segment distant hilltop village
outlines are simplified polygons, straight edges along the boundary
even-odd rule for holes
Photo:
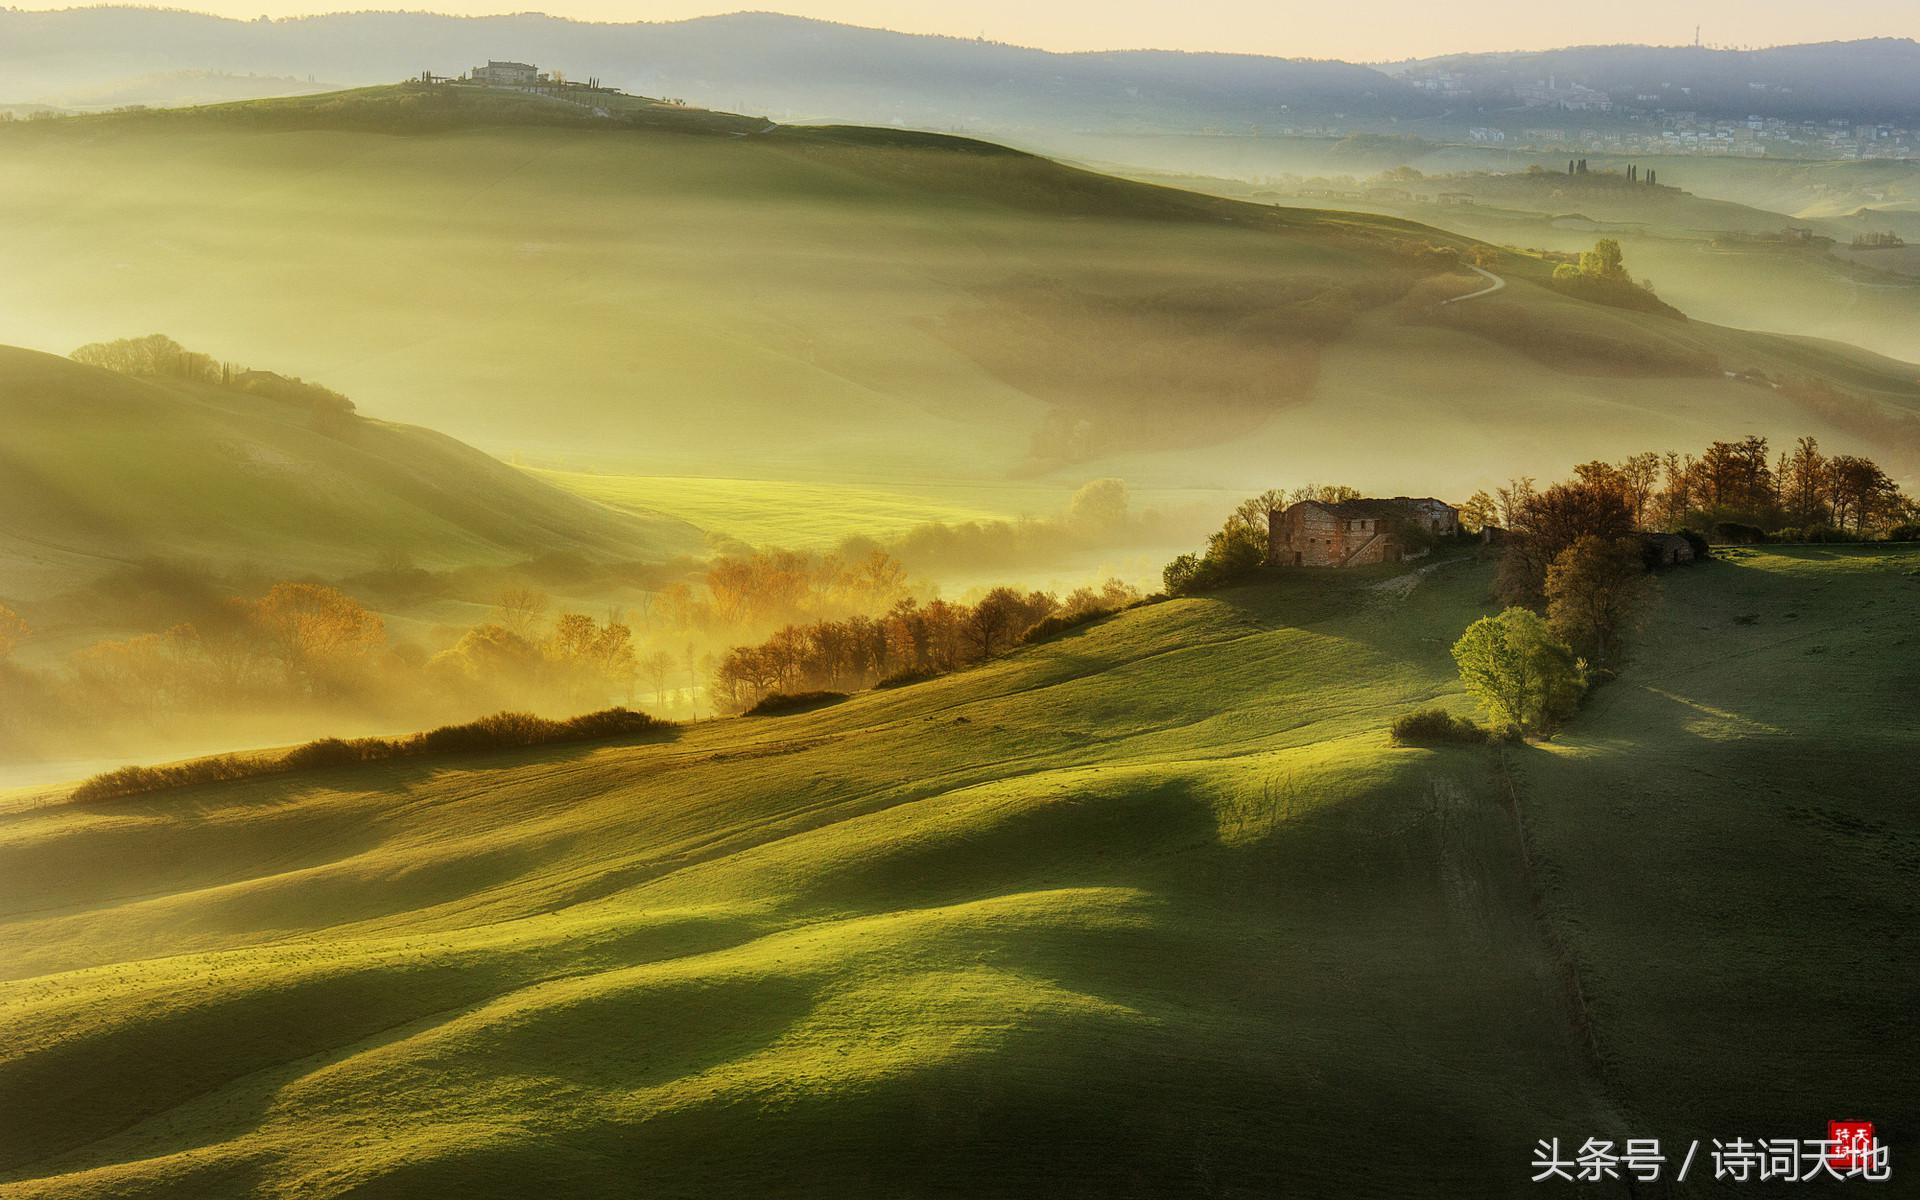
[[[1613,153],[1695,154],[1749,157],[1813,155],[1846,159],[1907,158],[1920,151],[1920,131],[1890,122],[1836,118],[1820,121],[1757,113],[1742,118],[1705,115],[1695,110],[1693,86],[1663,83],[1656,90],[1616,94],[1551,74],[1547,78],[1496,83],[1441,64],[1416,66],[1400,75],[1407,85],[1464,105],[1483,104],[1483,111],[1501,112],[1512,118],[1502,125],[1476,125],[1468,132],[1471,143],[1542,149],[1563,149]],[[1746,83],[1746,93],[1757,99],[1792,94],[1792,87],[1757,81]],[[1577,124],[1563,125],[1537,119],[1554,113],[1578,118]]]
[[[548,96],[595,108],[597,115],[606,115],[605,102],[630,97],[620,89],[605,85],[596,77],[590,77],[583,82],[570,79],[558,70],[543,72],[534,64],[508,60],[490,60],[460,76],[442,76],[424,70],[418,78],[421,83],[434,86],[479,87],[507,89]],[[684,106],[684,101],[669,99],[650,102]]]

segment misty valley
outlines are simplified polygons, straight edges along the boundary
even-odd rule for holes
[[[302,13],[245,21],[167,10],[0,11],[0,1029],[0,1196],[792,1196],[1717,1195],[1767,1181],[1883,1182],[1908,1169],[1920,824],[1909,785],[1920,729],[1920,47],[1899,37],[1767,48],[1594,46],[1374,62],[1160,51],[1069,53],[759,14],[601,25],[559,16]]]

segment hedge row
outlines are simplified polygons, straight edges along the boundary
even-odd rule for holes
[[[129,766],[94,776],[76,787],[70,798],[81,801],[107,799],[214,782],[254,778],[354,763],[442,756],[541,745],[627,737],[668,726],[672,723],[626,708],[613,708],[555,721],[526,713],[503,712],[464,724],[450,725],[399,738],[318,739],[274,756],[245,757],[224,755],[161,767]]]

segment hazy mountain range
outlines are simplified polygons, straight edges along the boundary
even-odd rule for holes
[[[1699,48],[1587,47],[1538,53],[1469,55],[1381,66],[1248,55],[1137,51],[1062,54],[983,41],[904,34],[765,13],[731,15],[665,23],[589,24],[534,14],[471,18],[415,13],[367,12],[247,22],[178,11],[104,7],[51,12],[0,11],[0,101],[90,105],[144,79],[143,96],[162,101],[151,80],[176,73],[196,83],[182,97],[197,100],[210,72],[354,85],[393,81],[426,70],[453,74],[491,58],[521,59],[637,91],[792,120],[833,119],[984,131],[1087,129],[1180,130],[1268,128],[1333,120],[1352,128],[1442,129],[1520,106],[1514,90],[1550,80],[1632,97],[1661,95],[1662,104],[1710,115],[1914,122],[1920,114],[1920,46],[1907,38],[1807,45],[1748,52]],[[1452,78],[1444,90],[1419,83],[1441,70]]]

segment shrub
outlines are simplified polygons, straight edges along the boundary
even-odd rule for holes
[[[158,767],[129,766],[94,776],[75,789],[71,797],[78,800],[98,800],[178,787],[243,778],[255,773],[260,760],[243,760],[233,755],[222,755],[175,765]]]
[[[592,740],[636,735],[663,727],[670,723],[642,712],[617,707],[574,716],[563,723],[571,737],[580,740]]]
[[[1118,610],[1110,608],[1098,607],[1071,613],[1054,614],[1035,623],[1024,632],[1021,639],[1023,644],[1033,644],[1050,638],[1068,630],[1082,626],[1112,615]]]
[[[1907,542],[1920,541],[1920,525],[1914,524],[1903,524],[1892,527],[1885,536],[1888,541],[1901,542]]]
[[[837,703],[848,698],[846,693],[834,691],[809,691],[798,693],[771,692],[745,711],[744,716],[758,716],[775,715],[818,708]]]
[[[1424,708],[1395,718],[1390,728],[1391,739],[1399,745],[1428,745],[1449,743],[1482,744],[1490,741],[1488,731],[1471,719],[1456,716],[1438,708]]]
[[[1785,542],[1797,541],[1820,544],[1829,543],[1848,543],[1862,540],[1858,534],[1826,524],[1816,524],[1796,531],[1784,530],[1774,536],[1774,540]],[[1799,536],[1787,536],[1795,532]]]
[[[1166,593],[1170,595],[1182,595],[1188,592],[1199,573],[1201,564],[1198,555],[1186,553],[1175,557],[1163,570],[1163,583]]]
[[[563,725],[527,713],[501,712],[469,723],[439,727],[416,736],[422,751],[433,754],[533,745],[543,741],[564,740]]]
[[[366,761],[373,756],[371,743],[383,743],[384,739],[358,739],[351,741],[334,738],[323,738],[301,745],[287,752],[281,760],[281,765],[290,770],[299,770],[330,767]]]
[[[1717,521],[1712,527],[1714,539],[1720,543],[1740,545],[1764,543],[1767,539],[1765,531],[1754,525],[1731,521]]]
[[[1189,554],[1179,556],[1163,569],[1163,582],[1168,593],[1175,595],[1189,595],[1230,586],[1250,579],[1263,564],[1266,553],[1265,534],[1251,526],[1230,521],[1225,527],[1211,536],[1205,554],[1200,556]]]
[[[1707,539],[1699,533],[1689,528],[1684,528],[1678,531],[1678,535],[1686,539],[1693,550],[1695,562],[1703,562],[1711,556],[1711,547]]]

